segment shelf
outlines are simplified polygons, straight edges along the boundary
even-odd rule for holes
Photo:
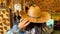
[[[0,30],[3,30],[3,27],[0,27]]]
[[[5,30],[7,30],[7,27],[4,27]]]
[[[0,31],[0,34],[3,34],[3,31]]]
[[[0,11],[0,34],[6,34],[6,31],[10,29],[10,15],[9,11],[4,8],[1,8]]]
[[[1,29],[3,26],[0,26]]]
[[[0,31],[4,31],[2,30],[0,29]]]
[[[1,24],[0,22],[0,26],[3,26],[2,22]]]
[[[0,15],[0,20],[2,20],[3,19]]]

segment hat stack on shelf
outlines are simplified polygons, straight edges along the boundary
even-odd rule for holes
[[[10,28],[10,16],[9,11],[5,10],[7,9],[2,10],[1,8],[0,13],[0,34],[6,34],[6,33]]]

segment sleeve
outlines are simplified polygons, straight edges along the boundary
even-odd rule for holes
[[[12,29],[12,30],[17,32],[18,30],[19,32],[19,29],[17,25],[14,25]]]
[[[54,21],[55,20],[51,19],[47,21],[46,24],[49,28],[55,27],[54,26]]]
[[[10,30],[5,34],[14,34],[12,30]]]
[[[15,25],[11,28],[13,29],[11,29],[6,33],[9,34],[14,34],[14,32],[17,33],[15,32],[19,32],[20,29],[19,29],[17,25]]]
[[[43,34],[51,34],[53,31],[54,24],[54,20],[53,19],[49,19],[46,23],[46,26],[48,27],[43,28]]]

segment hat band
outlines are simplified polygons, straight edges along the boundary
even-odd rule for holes
[[[41,18],[39,17],[34,17],[27,15],[28,16],[32,18]]]

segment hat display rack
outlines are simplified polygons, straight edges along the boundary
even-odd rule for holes
[[[6,34],[6,33],[10,28],[10,16],[8,15],[10,15],[9,11],[6,11],[6,9],[1,9],[0,12],[0,34]]]
[[[6,34],[6,33],[10,28],[10,12],[8,10],[10,9],[8,9],[6,4],[6,0],[1,0],[0,2],[3,4],[0,4],[0,34]],[[5,3],[5,4],[4,5],[4,3]]]

